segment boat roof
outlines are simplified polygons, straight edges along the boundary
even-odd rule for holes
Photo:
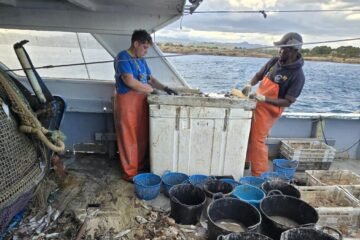
[[[182,16],[185,6],[186,0],[82,0],[2,0],[0,3],[0,28],[23,29],[74,32],[85,32],[103,34],[128,34],[132,33],[134,29],[144,29],[150,32],[154,32],[175,21]]]

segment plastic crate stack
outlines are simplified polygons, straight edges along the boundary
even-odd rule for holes
[[[305,172],[308,186],[304,187],[297,187],[301,194],[301,199],[308,203],[316,209],[319,215],[319,225],[332,227],[338,229],[343,235],[343,239],[356,240],[360,239],[360,176],[352,171],[346,170],[307,170]]]
[[[285,158],[289,160],[295,160],[300,161],[296,171],[315,170],[328,170],[335,157],[336,149],[320,141],[314,140],[282,140],[280,148],[280,154]]]

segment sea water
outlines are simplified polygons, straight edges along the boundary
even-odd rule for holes
[[[294,112],[327,112],[350,113],[360,110],[360,83],[359,79],[360,73],[360,64],[350,64],[326,62],[306,61],[303,68],[306,80],[302,93],[298,99],[292,106],[285,111]],[[187,56],[175,57],[168,58],[185,80],[189,83],[191,87],[198,88],[205,92],[212,92],[225,93],[235,86],[241,88],[245,83],[249,82],[254,75],[269,59],[265,58],[241,57],[211,56],[197,55],[191,55]]]

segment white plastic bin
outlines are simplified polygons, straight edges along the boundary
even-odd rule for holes
[[[243,175],[248,139],[251,124],[252,110],[256,104],[252,101],[242,99],[182,96],[172,96],[155,95],[147,97],[150,107],[150,153],[151,171],[156,174],[162,175],[166,170],[182,172],[188,174],[227,175],[231,175],[238,179]]]
[[[280,148],[280,154],[289,160],[296,160],[300,162],[296,171],[315,170],[328,170],[333,162],[335,155],[336,149],[318,140],[313,140],[295,139],[293,140],[282,140]]]
[[[338,186],[307,186],[305,187],[298,187],[301,194],[301,199],[315,208],[318,213],[319,217],[318,225],[323,226],[327,226],[335,228],[342,232],[344,239],[348,238],[353,239],[359,239],[360,235],[360,204],[355,197],[348,192]]]
[[[305,171],[307,179],[307,185],[312,186],[338,185],[355,185],[360,186],[360,175],[357,174],[349,170],[308,170],[306,171]]]

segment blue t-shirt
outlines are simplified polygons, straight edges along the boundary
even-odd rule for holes
[[[151,72],[145,60],[146,59],[139,58],[141,59],[133,58],[125,49],[119,53],[115,59],[114,63],[115,73],[116,86],[116,90],[118,94],[125,94],[131,90],[123,81],[121,77],[122,74],[132,74],[135,80],[137,80],[145,84],[148,83],[148,80],[151,74]]]

